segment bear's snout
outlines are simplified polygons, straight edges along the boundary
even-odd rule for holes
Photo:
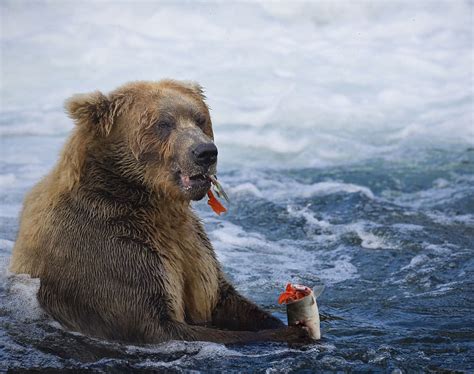
[[[192,155],[196,164],[208,168],[212,165],[216,163],[217,159],[218,152],[217,148],[214,143],[210,142],[211,143],[202,143],[196,146],[192,151]]]

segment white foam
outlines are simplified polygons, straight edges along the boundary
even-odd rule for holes
[[[325,196],[340,193],[352,194],[359,193],[370,199],[374,198],[373,192],[367,187],[354,184],[335,181],[326,181],[309,184],[300,183],[293,180],[284,180],[268,179],[264,177],[253,176],[252,180],[255,180],[254,184],[258,191],[255,195],[258,196],[263,196],[269,200],[278,201],[287,200],[290,196],[292,199],[297,198],[310,198],[316,196]]]
[[[0,239],[0,248],[3,253],[0,257],[0,280],[8,290],[8,297],[3,298],[2,302],[4,307],[12,317],[19,321],[30,321],[39,319],[42,313],[41,309],[37,301],[36,294],[39,288],[39,279],[33,279],[26,274],[14,275],[9,270],[10,254],[15,242],[5,239]]]
[[[336,180],[327,180],[314,183],[303,183],[281,175],[269,175],[257,169],[250,168],[246,168],[231,176],[226,176],[224,180],[227,187],[231,195],[250,195],[276,202],[286,202],[289,198],[294,199],[302,198],[307,199],[313,197],[326,196],[336,194],[360,194],[369,199],[374,199],[376,198],[371,189],[365,186]]]
[[[37,135],[50,135],[54,136],[67,134],[72,128],[72,122],[68,119],[61,106],[62,102],[67,98],[64,98],[61,102],[53,103],[57,105],[56,108],[44,110],[41,108],[22,108],[16,111],[13,111],[13,117],[11,113],[8,116],[13,118],[9,121],[4,119],[5,115],[4,113],[0,112],[3,124],[0,124],[0,137]]]
[[[430,260],[428,256],[424,254],[421,254],[414,256],[411,260],[409,264],[401,268],[401,270],[406,270],[415,268],[420,266],[420,265],[428,263]]]
[[[448,270],[452,272],[457,272],[456,278],[461,279],[465,278],[464,270],[458,270],[458,259],[470,254],[472,249],[460,247],[456,245],[448,243],[438,244],[423,242],[421,244],[422,250],[411,258],[410,262],[391,275],[386,282],[394,284],[411,285],[415,283],[417,288],[404,291],[405,297],[422,296],[438,296],[443,295],[456,288],[459,282],[454,281],[442,283],[439,274],[444,274]]]
[[[287,206],[287,212],[288,212],[290,216],[297,218],[304,218],[307,223],[311,226],[315,226],[321,228],[327,228],[332,227],[330,223],[324,220],[320,220],[316,218],[314,214],[310,211],[309,210],[309,206],[307,206],[303,209],[299,210],[292,206]]]
[[[368,249],[382,249],[395,248],[399,247],[396,243],[392,243],[386,238],[374,234],[371,230],[379,225],[372,222],[364,221],[359,221],[346,224],[333,224],[326,220],[316,218],[314,213],[309,210],[310,205],[300,209],[294,206],[287,206],[287,211],[291,217],[298,218],[304,218],[306,222],[307,228],[306,232],[309,237],[317,242],[326,244],[335,243],[342,238],[340,237],[349,233],[355,233],[361,240],[361,247]],[[409,225],[401,225],[405,229],[418,230],[423,228],[419,226],[412,227]],[[314,229],[322,230],[314,234]]]
[[[454,215],[448,215],[439,211],[434,212],[427,212],[426,215],[431,218],[434,222],[445,225],[461,224],[470,225],[474,225],[474,214]]]
[[[16,179],[15,175],[10,173],[8,174],[0,174],[0,188],[9,187],[11,187],[15,185]]]
[[[253,184],[249,182],[245,183],[243,183],[233,186],[229,188],[229,193],[234,196],[251,194],[257,197],[263,197],[263,196],[262,192],[258,189],[258,187]]]
[[[210,237],[215,248],[219,259],[231,272],[240,289],[245,292],[251,289],[254,293],[258,290],[275,292],[275,288],[283,285],[289,280],[290,276],[296,276],[300,279],[314,279],[316,274],[325,284],[333,284],[357,277],[357,269],[351,262],[351,257],[340,247],[335,250],[318,250],[314,246],[314,240],[307,241],[303,239],[299,241],[289,240],[272,240],[259,233],[246,231],[240,226],[224,221],[217,228],[210,232]]]
[[[0,207],[0,217],[12,218],[16,218],[18,217],[22,207],[22,204],[1,204]]]
[[[260,150],[266,150],[287,155],[297,154],[300,153],[309,146],[309,141],[306,139],[298,136],[288,137],[280,130],[276,130],[261,132],[251,129],[242,131],[235,130],[230,133],[222,132],[217,136],[217,141],[220,146],[231,146],[235,144],[242,148],[254,148]]]
[[[444,255],[444,256],[452,254],[457,248],[457,246],[452,244],[447,243],[441,244],[432,244],[424,242],[423,246],[428,252],[438,256],[439,255]]]
[[[1,239],[0,237],[0,249],[9,252],[11,252],[14,246],[14,242],[6,239]]]
[[[221,357],[236,356],[242,356],[242,354],[237,351],[229,349],[223,345],[219,344],[203,344],[201,349],[195,357],[196,358],[201,359]]]
[[[455,200],[464,196],[469,195],[471,187],[474,182],[474,175],[454,175],[452,180],[438,179],[434,181],[432,187],[410,193],[404,193],[399,196],[390,196],[396,193],[393,191],[386,191],[382,194],[392,199],[390,201],[402,206],[408,206],[412,208],[431,208]],[[427,214],[434,220],[438,222],[452,222],[456,220],[456,216],[449,217],[441,212],[428,212]],[[469,220],[469,215],[463,217]]]
[[[68,2],[59,4],[39,3],[25,8],[13,2],[1,9],[6,14],[0,41],[6,45],[3,61],[2,99],[0,136],[64,134],[73,126],[62,110],[62,102],[73,93],[112,89],[128,80],[170,78],[198,80],[207,90],[222,161],[242,165],[251,163],[285,167],[335,164],[390,154],[403,154],[404,147],[438,144],[474,144],[474,128],[472,124],[471,53],[472,45],[470,2],[452,1],[414,4],[404,1],[387,3],[314,2],[288,5],[284,3],[234,3],[231,8],[219,3],[194,4],[114,3],[106,2],[77,4]],[[21,59],[27,53],[33,61]]]
[[[321,182],[313,184],[308,185],[298,184],[296,189],[294,189],[298,196],[308,198],[312,196],[321,195],[328,195],[342,192],[347,193],[361,193],[367,197],[373,199],[374,195],[370,189],[366,187],[353,184],[349,183],[345,183],[328,181],[329,182]]]
[[[43,316],[43,312],[38,302],[36,297],[40,284],[39,279],[33,279],[27,275],[11,275],[8,281],[9,283],[9,293],[8,298],[5,302],[4,306],[15,319],[21,321],[34,321],[38,320]]]
[[[359,231],[358,234],[359,236],[362,240],[361,246],[364,248],[371,249],[377,249],[386,248],[386,246],[382,238],[379,237],[371,233],[368,233],[363,231]]]
[[[397,229],[398,230],[406,232],[413,231],[419,231],[423,230],[423,226],[412,224],[402,223],[398,223],[400,224],[393,224],[392,227]]]
[[[357,268],[350,262],[352,257],[345,255],[338,259],[333,262],[331,267],[329,268],[317,271],[319,277],[327,282],[330,281],[330,283],[337,283],[356,278],[358,277]]]
[[[333,230],[340,235],[348,233],[353,233],[357,235],[361,241],[361,247],[368,249],[390,249],[399,248],[399,244],[391,240],[387,237],[377,235],[373,232],[381,225],[370,221],[357,221],[352,223],[341,225],[336,226]]]

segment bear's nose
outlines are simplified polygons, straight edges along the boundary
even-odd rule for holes
[[[217,147],[212,143],[202,143],[197,146],[193,151],[193,155],[196,163],[201,166],[205,166],[208,167],[216,162],[218,153]]]

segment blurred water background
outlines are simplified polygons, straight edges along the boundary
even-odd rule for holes
[[[474,182],[473,1],[416,1],[215,2],[1,1],[0,219],[0,371],[31,368],[52,370],[87,369],[99,372],[217,370],[253,371],[270,373],[319,370],[400,372],[457,370],[474,371]],[[72,124],[63,111],[62,102],[74,93],[100,90],[106,92],[130,80],[155,80],[168,78],[197,80],[205,87],[219,149],[219,174],[233,201],[228,215],[216,218],[203,202],[195,204],[227,273],[241,292],[285,321],[285,310],[275,302],[287,281],[327,285],[319,300],[324,340],[299,351],[277,343],[228,348],[219,344],[174,342],[143,347],[122,345],[93,339],[63,330],[40,310],[35,298],[38,281],[8,273],[7,266],[18,228],[18,216],[25,193],[52,167]]]

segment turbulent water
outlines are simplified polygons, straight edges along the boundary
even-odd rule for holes
[[[404,372],[411,371],[474,370],[474,196],[473,43],[473,2],[345,2],[283,3],[126,3],[12,2],[0,3],[1,18],[0,214],[0,369],[83,369],[124,372],[134,369],[177,372],[199,370],[278,372],[327,370]],[[219,175],[232,199],[229,213],[223,217],[215,216],[203,201],[193,205],[203,220],[223,267],[240,292],[285,321],[285,310],[275,302],[287,281],[326,286],[319,300],[323,340],[299,349],[273,343],[237,347],[208,343],[172,342],[160,345],[130,346],[88,338],[65,330],[41,311],[35,299],[38,281],[8,273],[7,267],[18,228],[18,216],[25,193],[51,168],[72,125],[62,110],[62,103],[71,93],[111,89],[129,80],[162,78],[195,79],[206,87],[219,151]]]

